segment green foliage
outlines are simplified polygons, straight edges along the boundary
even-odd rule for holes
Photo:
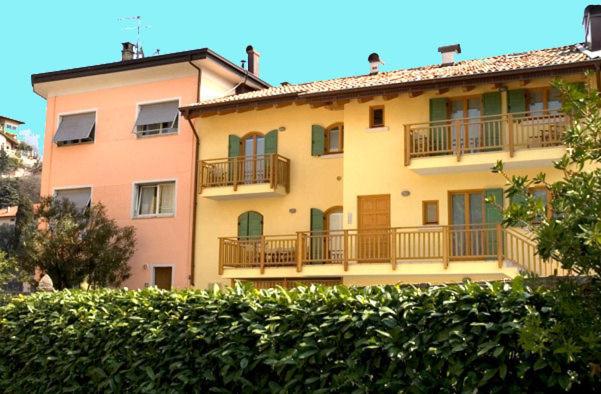
[[[15,179],[7,178],[0,178],[0,209],[6,208],[8,207],[17,205],[19,202],[19,192],[18,183]]]
[[[25,217],[21,221],[17,217],[17,228],[20,232],[19,236],[18,255],[24,270],[32,272],[36,264],[45,267],[52,280],[56,289],[75,288],[85,281],[92,287],[117,286],[129,276],[129,267],[127,263],[134,252],[135,244],[135,231],[133,227],[119,227],[114,220],[107,217],[103,204],[95,204],[88,209],[82,210],[77,208],[69,200],[47,197],[41,199],[39,207],[30,220]]]
[[[568,150],[561,159],[554,163],[554,168],[562,172],[562,180],[549,182],[545,173],[541,173],[534,177],[511,175],[505,172],[503,162],[498,162],[492,170],[501,174],[507,179],[508,187],[505,192],[506,196],[513,201],[505,212],[504,224],[510,226],[524,226],[534,233],[538,242],[538,253],[545,259],[553,258],[561,262],[562,266],[580,274],[601,275],[601,110],[601,95],[594,89],[557,81],[553,84],[560,90],[564,102],[562,112],[570,118],[570,123],[562,139]],[[532,188],[545,187],[551,194],[551,214],[547,214],[541,201],[533,195]]]
[[[23,387],[40,392],[335,392],[409,392],[413,393],[446,392],[516,392],[599,391],[599,378],[590,374],[592,361],[600,354],[582,353],[587,340],[598,350],[599,336],[580,338],[599,329],[599,313],[582,298],[583,304],[572,307],[590,311],[587,329],[569,325],[562,327],[564,316],[560,291],[527,289],[519,280],[513,283],[466,284],[421,289],[412,287],[323,288],[314,286],[289,290],[257,290],[237,286],[233,289],[205,291],[190,290],[171,292],[149,289],[141,291],[111,290],[39,293],[29,297],[19,297],[0,309],[0,392],[18,392]],[[565,329],[575,329],[569,342],[559,339]]]
[[[9,282],[14,281],[21,281],[25,279],[25,277],[19,266],[14,258],[10,257],[4,252],[0,250],[0,293],[2,293],[3,289]]]

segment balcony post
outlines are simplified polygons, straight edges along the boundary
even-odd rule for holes
[[[409,166],[411,161],[411,145],[410,126],[408,125],[404,125],[404,149],[404,162],[405,166]]]
[[[238,181],[238,157],[235,157],[231,160],[233,160],[233,168],[234,166],[233,173],[233,185],[234,191],[237,191]]]
[[[263,234],[260,238],[260,273],[263,274],[265,270],[265,237]]]
[[[507,114],[508,130],[508,137],[509,151],[510,157],[514,157],[515,148],[514,143],[514,128],[513,117],[511,113]]]
[[[199,170],[199,172],[197,175],[199,179],[198,187],[197,188],[196,192],[197,194],[201,194],[202,192],[204,181],[204,174],[205,162],[201,160],[200,162],[200,166],[198,166]]]
[[[343,247],[343,267],[344,271],[348,271],[348,266],[349,254],[348,256],[349,248],[349,237],[348,230],[344,229],[346,230],[343,230],[344,235],[343,242],[344,242]]]
[[[502,269],[503,263],[503,231],[502,226],[499,222],[496,226],[497,249],[497,253],[498,267]]]
[[[397,266],[396,251],[396,230],[394,229],[390,229],[390,238],[391,236],[390,243],[390,260],[392,268],[392,270],[396,270]]]
[[[224,245],[224,240],[223,238],[219,238],[219,258],[218,267],[219,275],[223,275],[224,269],[224,260],[225,256]],[[191,274],[194,275],[194,273]]]
[[[450,250],[450,228],[448,225],[442,227],[442,234],[443,238],[442,242],[443,250],[442,249],[443,265],[446,270],[447,269],[449,264]]]
[[[301,272],[302,271],[303,249],[304,251],[303,244],[303,236],[302,232],[297,232],[296,247],[296,268],[297,272]]]
[[[270,164],[270,180],[271,188],[274,189],[277,187],[277,181],[276,176],[277,178],[277,172],[275,167],[276,163],[276,155],[271,153],[269,158]]]

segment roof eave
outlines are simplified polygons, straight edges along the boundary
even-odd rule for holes
[[[423,89],[434,89],[465,85],[469,83],[495,83],[528,78],[571,73],[589,69],[593,69],[601,66],[601,59],[596,59],[575,63],[527,68],[522,69],[444,78],[426,80],[356,88],[316,93],[298,93],[283,95],[260,97],[235,101],[206,104],[198,104],[180,108],[185,116],[195,116],[204,113],[230,109],[243,108],[248,106],[265,104],[271,101],[277,102],[284,98],[295,98],[314,101],[332,99],[342,99],[355,98],[368,95],[376,95]]]

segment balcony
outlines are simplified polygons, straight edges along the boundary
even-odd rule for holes
[[[392,228],[366,231],[346,230],[323,232],[299,232],[293,235],[279,235],[250,238],[227,237],[219,239],[219,274],[231,278],[249,278],[265,275],[271,277],[369,275],[450,275],[501,274],[514,277],[521,270],[545,276],[563,272],[556,261],[546,262],[535,254],[536,245],[528,235],[517,229],[506,229],[498,225],[465,225]]]
[[[244,156],[229,158],[205,160],[200,161],[199,176],[200,193],[203,197],[215,199],[229,199],[258,197],[281,196],[289,193],[290,185],[290,160],[278,154],[271,154],[258,156]]]
[[[563,155],[562,138],[569,123],[569,119],[561,113],[544,111],[535,113],[515,113],[473,118],[455,119],[436,122],[412,124],[405,125],[405,165],[417,172],[424,175],[445,172],[456,172],[488,170],[498,160],[506,161],[508,167],[531,167],[551,165],[552,161],[559,159]]]

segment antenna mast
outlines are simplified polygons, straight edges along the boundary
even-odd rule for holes
[[[152,27],[148,25],[142,25],[142,16],[128,16],[126,17],[121,17],[117,19],[120,21],[134,21],[135,25],[133,26],[128,26],[122,29],[125,30],[136,30],[136,36],[135,51],[134,58],[143,58],[144,56],[143,48],[142,48],[140,40],[141,38],[141,29],[148,29]]]

